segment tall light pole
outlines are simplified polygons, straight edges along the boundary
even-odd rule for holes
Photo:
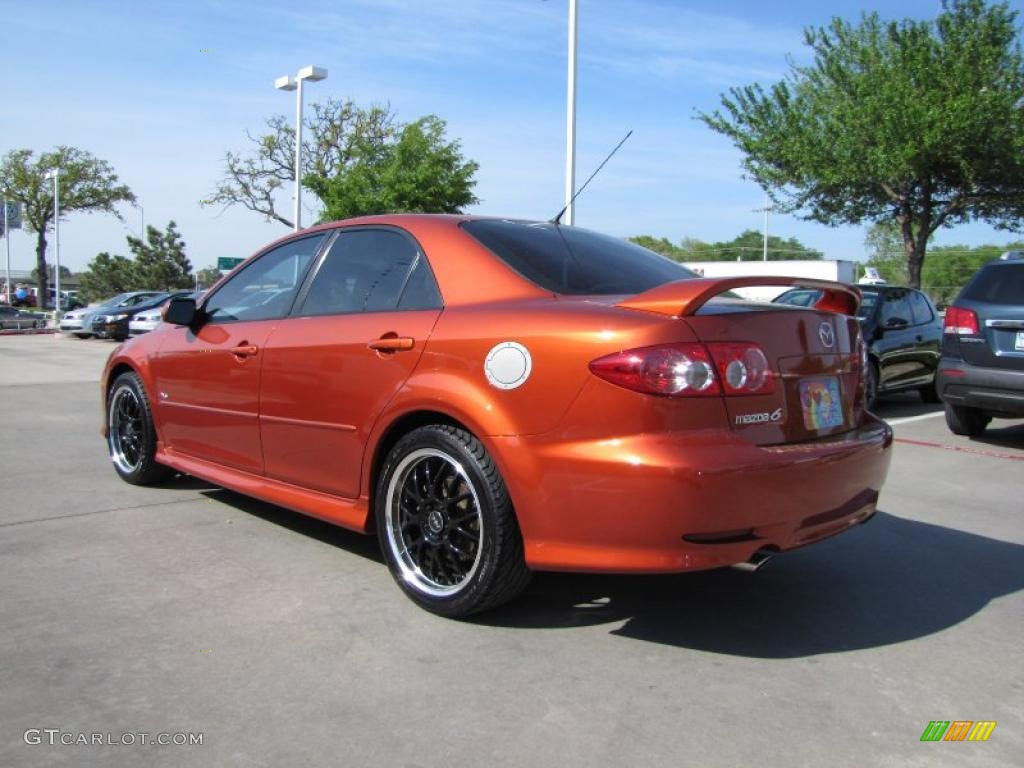
[[[763,261],[768,262],[768,226],[770,202],[767,192],[765,196],[764,213],[764,229],[763,252]]]
[[[59,196],[59,182],[60,168],[56,167],[47,172],[46,177],[54,181],[54,215],[55,237],[54,241],[55,247],[55,286],[54,319],[55,328],[59,327],[60,313],[60,219]],[[40,297],[43,302],[49,297]]]
[[[569,0],[568,36],[567,95],[566,152],[565,199],[566,208],[565,221],[568,225],[574,225],[574,204],[572,198],[575,192],[576,130],[576,101],[577,35],[577,0]]]
[[[763,232],[763,260],[768,262],[768,234],[769,214],[772,209],[770,197],[766,191],[765,196],[764,207],[761,209],[754,209],[754,212],[763,212],[764,219]]]
[[[301,165],[302,143],[303,107],[303,82],[307,80],[314,82],[325,80],[328,74],[326,69],[314,66],[308,66],[299,70],[295,77],[288,75],[277,78],[274,83],[276,89],[287,91],[296,91],[295,167],[295,179],[293,227],[296,231],[301,229]]]
[[[5,195],[3,200],[4,212],[4,236],[6,244],[6,284],[5,293],[7,304],[13,304],[11,292],[10,269],[10,242],[9,233],[10,223],[8,214],[9,210],[7,200]]]

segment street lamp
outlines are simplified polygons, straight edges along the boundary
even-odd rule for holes
[[[294,230],[298,231],[301,227],[301,164],[302,142],[303,100],[303,82],[307,80],[314,82],[325,80],[328,74],[326,69],[314,66],[308,66],[299,70],[295,77],[288,75],[277,78],[274,82],[275,88],[286,91],[296,91],[295,171],[294,214]]]
[[[55,328],[59,328],[60,312],[60,254],[59,219],[60,215],[59,200],[59,185],[60,167],[49,170],[46,174],[46,179],[52,179],[54,184],[54,215],[55,237],[54,241],[55,247],[55,286],[54,319]],[[47,297],[40,297],[40,301],[46,301]]]

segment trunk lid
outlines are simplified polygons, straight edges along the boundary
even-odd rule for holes
[[[765,354],[775,377],[775,389],[769,394],[723,395],[731,430],[758,445],[802,442],[851,430],[863,417],[863,373],[861,367],[860,328],[855,315],[861,298],[858,289],[838,283],[784,277],[776,278],[755,277],[684,281],[663,286],[620,302],[618,306],[669,315],[684,320],[699,340],[705,343],[756,343]],[[823,298],[814,309],[712,297],[722,292],[748,285],[800,285],[822,289]]]

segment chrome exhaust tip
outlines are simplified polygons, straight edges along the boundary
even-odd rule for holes
[[[734,564],[730,567],[745,572],[754,573],[761,569],[773,556],[771,553],[760,550],[753,554],[749,560]]]

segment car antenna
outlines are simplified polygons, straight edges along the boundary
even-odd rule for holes
[[[618,150],[632,134],[634,130],[630,129],[622,139],[594,171],[586,181],[573,195],[570,200],[550,222],[556,225],[560,223],[561,218],[568,208],[577,198],[589,184],[590,182]]]

